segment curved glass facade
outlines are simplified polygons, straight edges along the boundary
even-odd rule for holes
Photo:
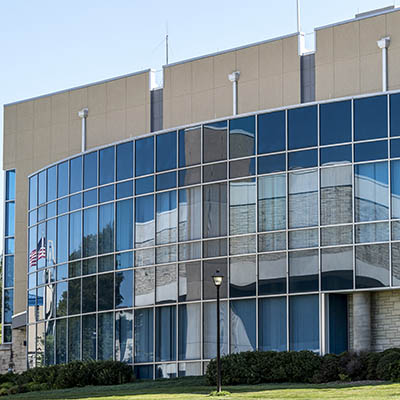
[[[80,359],[114,359],[133,364],[139,377],[166,377],[201,374],[208,360],[216,356],[216,292],[211,276],[218,268],[225,276],[221,291],[221,349],[223,354],[251,350],[311,350],[344,351],[347,345],[347,291],[400,287],[400,94],[358,98],[305,106],[245,116],[149,135],[82,154],[42,170],[30,177],[28,253],[28,366],[59,363]]]

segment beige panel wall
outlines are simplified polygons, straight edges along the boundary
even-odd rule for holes
[[[297,36],[287,38],[256,45],[170,66],[164,67],[164,99],[163,106],[164,128],[173,127],[232,115],[232,85],[227,75],[236,70],[240,71],[240,77],[238,85],[238,113],[242,113],[300,103],[300,61],[297,48]]]
[[[3,169],[16,169],[16,210],[15,251],[15,279],[14,314],[26,310],[27,220],[28,188],[28,175],[49,164],[81,152],[81,121],[77,112],[87,106],[89,110],[87,125],[87,149],[150,132],[150,106],[149,71],[136,75],[78,89],[68,91],[4,107],[4,146]]]
[[[382,92],[382,51],[377,45],[377,40],[390,35],[391,41],[388,51],[388,90],[400,89],[400,71],[398,67],[400,60],[400,10],[385,14],[341,24],[316,31],[316,52],[315,57],[316,79],[316,100],[320,100],[374,92]]]

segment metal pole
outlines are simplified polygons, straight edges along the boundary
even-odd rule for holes
[[[382,91],[387,91],[388,89],[388,73],[387,68],[387,50],[390,44],[390,37],[385,37],[377,41],[377,43],[378,47],[382,49]]]
[[[217,286],[217,392],[221,392],[221,371],[220,352],[220,286]]]

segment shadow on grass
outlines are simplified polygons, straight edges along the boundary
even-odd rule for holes
[[[90,386],[39,392],[32,392],[3,397],[5,399],[37,399],[44,400],[61,399],[65,400],[74,399],[103,398],[101,399],[114,398],[119,398],[148,395],[179,395],[190,394],[196,396],[207,395],[216,388],[207,385],[204,377],[184,377],[186,378],[164,379],[152,381],[139,381],[130,384],[107,386]],[[288,383],[266,384],[250,385],[224,386],[223,389],[229,391],[233,395],[241,393],[268,391],[291,389],[303,389],[310,390],[314,389],[319,391],[327,389],[346,389],[372,385],[376,386],[390,383],[379,381],[367,381],[365,382],[352,382],[346,383],[340,382],[336,382],[325,384],[300,384]]]

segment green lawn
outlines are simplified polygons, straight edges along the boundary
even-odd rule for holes
[[[126,385],[90,387],[40,392],[34,392],[4,397],[4,399],[34,399],[41,400],[54,399],[119,400],[148,400],[177,399],[184,400],[199,399],[279,399],[352,399],[368,400],[391,399],[400,399],[400,384],[378,383],[304,385],[306,384],[278,384],[224,387],[223,389],[231,392],[231,396],[221,397],[209,397],[208,394],[215,388],[204,385],[200,379],[185,378],[185,379],[138,382]]]

